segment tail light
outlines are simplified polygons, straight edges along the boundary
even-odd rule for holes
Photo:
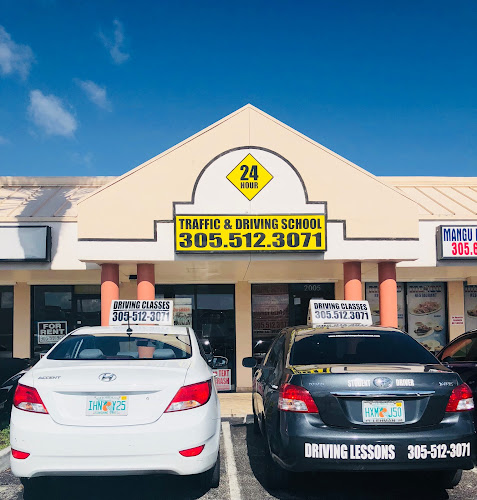
[[[191,457],[198,456],[203,450],[205,446],[206,445],[202,445],[197,447],[185,450],[179,451],[180,455],[181,455],[185,457]]]
[[[454,388],[451,394],[446,408],[446,412],[455,412],[468,411],[474,409],[474,403],[472,395],[472,391],[468,385],[465,383]]]
[[[166,412],[172,412],[186,410],[198,407],[204,405],[209,401],[211,394],[211,380],[182,387],[177,393],[166,410]]]
[[[18,384],[14,396],[13,401],[13,405],[17,408],[24,411],[47,414],[48,412],[38,393],[36,389],[31,387],[20,384]]]
[[[303,413],[318,413],[318,409],[309,391],[302,387],[286,383],[281,386],[279,396],[278,406],[280,410]]]
[[[29,457],[30,455],[29,453],[23,452],[12,448],[11,451],[13,458],[18,459],[25,459]]]

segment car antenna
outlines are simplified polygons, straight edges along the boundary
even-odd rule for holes
[[[130,337],[133,332],[132,328],[130,326],[130,315],[128,311],[127,315],[128,319],[128,327],[126,331],[127,335],[128,334],[130,340]]]

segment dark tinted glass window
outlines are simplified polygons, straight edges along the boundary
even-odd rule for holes
[[[456,361],[467,362],[473,362],[477,361],[477,337],[466,337],[455,342],[450,345],[444,350],[440,356],[440,359],[450,362]]]
[[[344,334],[340,333],[318,334],[308,333],[296,337],[290,353],[290,365],[326,364],[349,364],[372,363],[416,363],[431,364],[438,363],[437,359],[422,346],[406,334],[397,332],[384,333],[370,332],[351,332]]]

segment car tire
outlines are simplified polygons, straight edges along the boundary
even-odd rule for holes
[[[267,488],[271,490],[280,490],[285,488],[288,486],[290,479],[290,473],[275,463],[271,457],[269,456],[267,461],[265,470],[266,484]]]
[[[458,470],[440,471],[435,473],[436,477],[437,477],[437,481],[440,486],[445,489],[452,489],[458,485],[462,477],[462,469],[456,469]]]
[[[253,420],[253,433],[256,435],[260,435],[261,433],[260,427],[257,415],[256,414],[255,406],[252,399]]]
[[[201,487],[205,490],[214,489],[219,487],[220,481],[220,452],[219,452],[215,463],[213,467],[204,473],[200,474],[200,481]]]

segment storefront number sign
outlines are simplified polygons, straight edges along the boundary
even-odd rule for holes
[[[38,329],[38,344],[51,344],[55,343],[64,338],[67,334],[67,321],[46,321],[37,323]]]
[[[175,247],[176,253],[201,253],[268,252],[290,252],[295,251],[306,252],[326,251],[325,215],[223,215],[219,216],[205,215],[175,215]]]
[[[141,324],[148,325],[173,325],[173,300],[113,300],[111,304],[109,325]]]
[[[477,259],[477,226],[439,226],[438,231],[438,259]]]

